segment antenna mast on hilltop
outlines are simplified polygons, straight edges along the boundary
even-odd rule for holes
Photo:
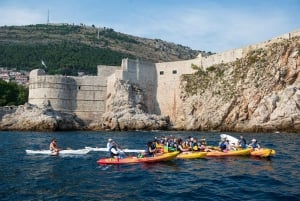
[[[49,9],[48,9],[47,22],[48,25],[49,23]]]

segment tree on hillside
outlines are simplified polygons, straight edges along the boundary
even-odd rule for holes
[[[16,84],[18,83],[10,82],[8,83],[1,79],[0,80],[0,92],[1,90],[0,97],[0,106],[19,105],[21,105],[27,102],[28,100],[29,89],[21,85]]]

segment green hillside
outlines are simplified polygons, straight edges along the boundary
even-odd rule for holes
[[[97,28],[93,26],[61,24],[37,24],[39,25],[17,26],[6,26],[0,27],[0,66],[25,70],[30,70],[42,67],[41,62],[43,60],[47,67],[46,71],[50,74],[57,74],[76,75],[78,71],[82,71],[88,74],[96,74],[96,66],[100,64],[105,65],[121,65],[121,58],[137,58],[148,61],[157,62],[184,60],[194,58],[200,53],[205,54],[205,52],[197,51],[184,46],[166,42],[158,39],[149,39],[137,37],[120,33],[108,28]]]

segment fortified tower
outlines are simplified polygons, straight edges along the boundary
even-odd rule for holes
[[[98,70],[98,76],[87,76],[79,77],[56,75],[45,75],[44,71],[40,69],[33,70],[30,74],[29,95],[29,103],[40,105],[41,104],[50,104],[56,110],[66,112],[72,112],[76,114],[84,120],[88,121],[96,118],[100,118],[105,111],[105,100],[107,92],[107,76],[113,73],[117,69],[108,66],[104,66]],[[102,72],[104,75],[100,75]]]

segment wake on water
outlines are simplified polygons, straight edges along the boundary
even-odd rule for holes
[[[104,171],[110,168],[111,167],[113,166],[111,165],[103,165],[96,167],[98,168],[103,171]]]

